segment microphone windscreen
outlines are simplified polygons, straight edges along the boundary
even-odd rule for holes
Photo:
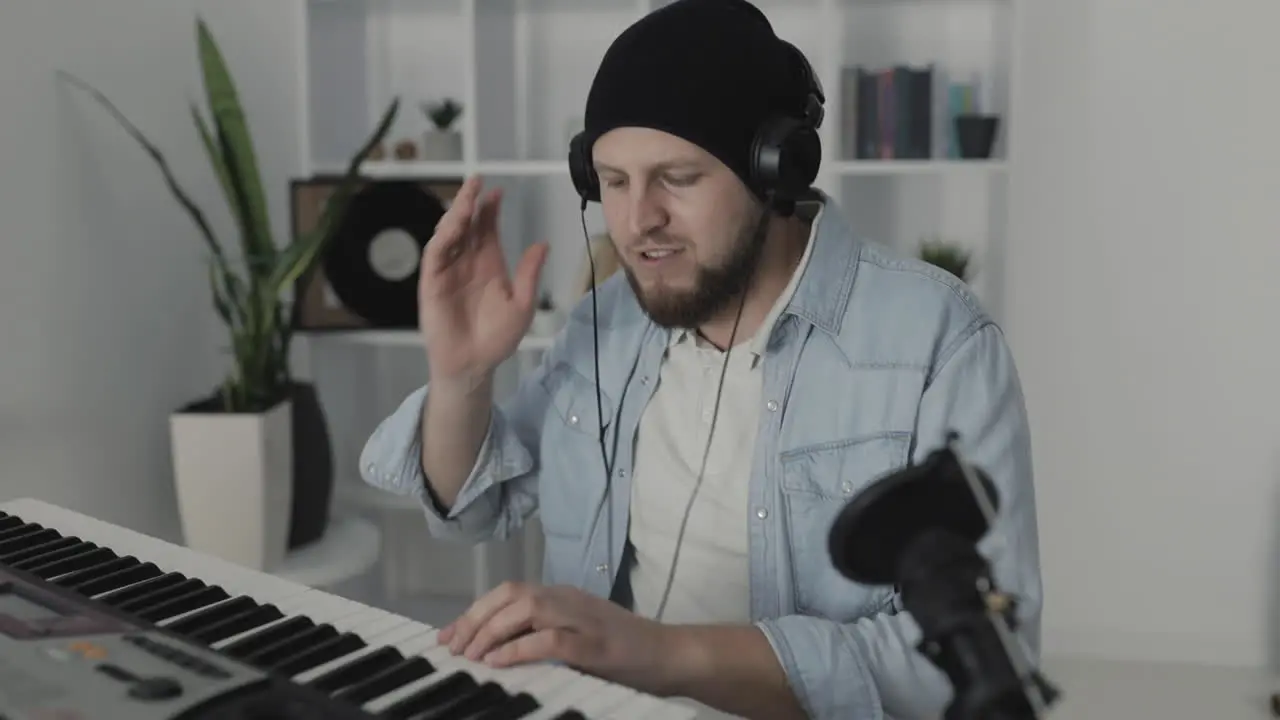
[[[847,504],[834,521],[829,536],[829,552],[836,570],[850,580],[871,585],[896,585],[899,562],[910,544],[931,530],[945,529],[976,544],[989,529],[986,518],[966,479],[958,459],[948,447],[932,452],[923,462],[891,472],[870,484]],[[994,485],[986,474],[974,467],[975,473],[994,509],[999,507]]]

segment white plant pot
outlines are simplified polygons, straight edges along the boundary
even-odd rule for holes
[[[270,571],[282,562],[287,550],[292,506],[292,418],[290,402],[286,401],[261,414],[206,412],[188,409],[171,414],[170,425],[177,502],[186,546],[254,570]]]
[[[460,132],[453,130],[443,130],[433,129],[426,132],[423,139],[422,159],[428,161],[458,161],[462,159],[462,138]]]
[[[535,336],[544,337],[552,336],[559,332],[563,323],[563,318],[559,311],[553,310],[536,310],[530,328],[530,334]]]

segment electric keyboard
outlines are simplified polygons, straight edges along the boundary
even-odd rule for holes
[[[455,656],[437,642],[435,627],[215,558],[37,500],[23,499],[0,504],[0,718],[11,720],[43,718],[313,720],[436,718],[442,720],[694,720],[695,710],[551,663],[496,669]]]

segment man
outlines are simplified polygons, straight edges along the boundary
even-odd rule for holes
[[[891,587],[863,587],[841,578],[827,555],[829,525],[846,502],[876,477],[927,455],[957,430],[966,454],[991,475],[1001,495],[1002,515],[983,545],[1000,585],[1020,599],[1025,639],[1036,655],[1041,591],[1028,430],[1016,370],[1000,331],[961,282],[934,267],[862,242],[828,195],[816,193],[793,214],[766,212],[771,196],[751,174],[752,137],[769,116],[803,114],[807,93],[801,70],[756,8],[737,0],[681,0],[637,22],[617,39],[603,60],[586,103],[585,130],[606,224],[623,268],[580,304],[543,361],[510,398],[494,405],[493,370],[513,353],[530,323],[545,246],[534,246],[509,277],[495,228],[499,196],[468,180],[424,251],[419,305],[430,379],[373,432],[360,461],[367,482],[420,499],[432,534],[470,541],[507,537],[538,511],[545,534],[544,585],[503,584],[441,631],[440,640],[470,658],[503,666],[552,659],[653,694],[686,698],[727,713],[754,718],[936,718],[951,696],[946,679],[914,650],[920,634]]]

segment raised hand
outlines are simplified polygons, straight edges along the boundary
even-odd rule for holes
[[[512,278],[503,254],[497,220],[502,195],[498,188],[483,194],[480,178],[472,177],[465,181],[423,252],[418,295],[420,330],[425,344],[433,383],[473,383],[490,373],[514,352],[532,322],[540,272],[547,254],[547,246],[541,242],[526,250]]]

